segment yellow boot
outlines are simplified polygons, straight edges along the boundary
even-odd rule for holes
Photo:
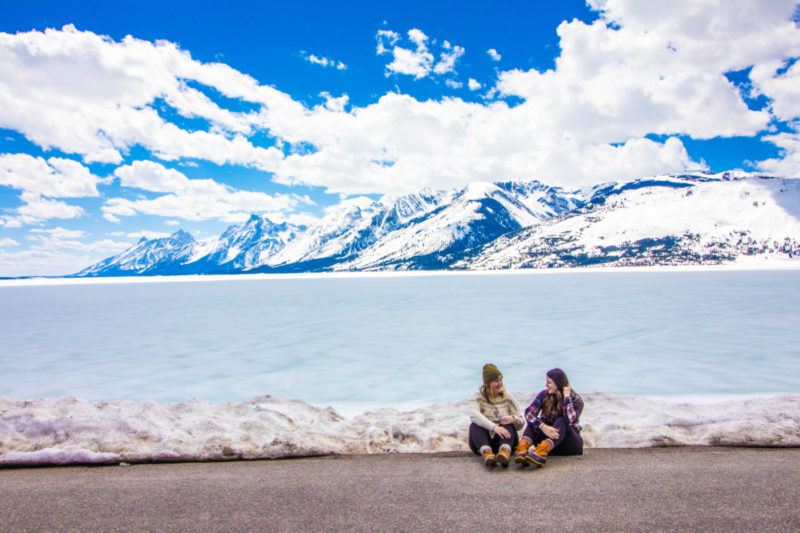
[[[546,439],[539,443],[536,447],[533,453],[529,453],[527,456],[530,462],[540,467],[545,465],[547,456],[552,449],[552,445],[550,441]]]
[[[496,458],[492,451],[489,447],[482,448],[482,455],[484,462],[485,466],[489,467],[496,466],[497,462]]]
[[[527,453],[530,446],[531,442],[526,439],[521,439],[517,446],[515,451],[514,462],[520,464],[528,464]]]
[[[511,451],[511,446],[508,444],[503,444],[500,448],[496,456],[496,462],[505,467],[507,467],[509,463]]]

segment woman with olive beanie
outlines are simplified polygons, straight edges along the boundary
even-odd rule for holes
[[[483,368],[483,385],[471,400],[470,408],[469,445],[473,453],[482,455],[485,466],[493,466],[499,463],[504,467],[508,465],[512,449],[518,444],[518,431],[524,424],[519,405],[512,395],[507,393],[503,385],[503,376],[494,364],[486,364]]]
[[[540,467],[544,466],[548,454],[569,455],[580,455],[583,451],[583,442],[578,421],[583,409],[583,401],[579,394],[571,389],[567,376],[561,369],[556,368],[546,372],[546,388],[539,393],[525,412],[527,426],[516,450],[514,461],[523,465],[534,464]]]

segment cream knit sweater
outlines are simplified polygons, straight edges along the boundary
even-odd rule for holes
[[[521,414],[521,410],[518,403],[511,393],[507,392],[505,398],[493,402],[484,397],[481,390],[471,397],[470,408],[470,421],[490,431],[494,426],[498,424],[500,419],[505,416],[513,416],[514,420],[513,424],[515,429],[519,430],[524,426],[525,422]]]

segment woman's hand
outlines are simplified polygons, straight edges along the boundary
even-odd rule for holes
[[[571,396],[571,388],[569,385],[565,385],[563,389],[563,394],[565,398]]]
[[[511,437],[511,435],[509,431],[501,425],[498,424],[493,427],[492,431],[499,436],[504,439],[507,439]]]
[[[544,424],[540,424],[539,428],[546,436],[552,439],[559,439],[559,431],[555,428],[551,426]]]
[[[502,425],[506,425],[513,424],[515,419],[513,416],[508,415],[503,417],[499,419],[499,424]]]

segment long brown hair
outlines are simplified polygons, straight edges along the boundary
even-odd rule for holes
[[[559,368],[554,368],[547,372],[546,376],[550,378],[557,386],[557,390],[555,394],[547,394],[542,405],[543,418],[547,419],[556,418],[560,415],[559,411],[564,400],[563,391],[564,387],[569,385],[569,381],[565,373]]]

